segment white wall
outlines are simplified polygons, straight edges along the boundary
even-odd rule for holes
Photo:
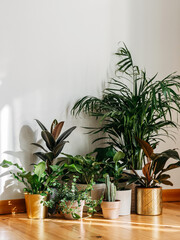
[[[158,79],[161,79],[170,73],[177,71],[180,75],[180,17],[179,13],[180,11],[180,0],[150,0],[152,1],[144,0],[111,0],[111,31],[112,53],[116,51],[118,42],[121,41],[125,42],[131,52],[136,64],[143,68],[146,68],[147,74],[151,77],[158,72]],[[176,141],[174,142],[169,139],[166,139],[166,143],[162,143],[157,150],[160,152],[172,148],[180,148],[180,132],[175,130],[176,134]],[[180,188],[180,170],[171,170],[171,179],[174,184],[173,188]],[[115,62],[113,56],[111,62]],[[164,188],[168,188],[166,185]]]
[[[85,95],[97,95],[101,92],[102,84],[107,78],[107,70],[109,62],[110,52],[110,30],[109,25],[110,23],[109,0],[51,0],[47,1],[43,0],[0,0],[0,79],[1,83],[0,90],[0,141],[1,159],[8,159],[23,163],[24,167],[29,167],[29,163],[33,161],[32,153],[37,149],[30,147],[30,143],[39,138],[37,134],[40,132],[38,127],[34,120],[36,118],[40,120],[48,127],[53,119],[65,120],[64,130],[74,125],[79,126],[69,138],[70,143],[65,146],[64,151],[74,154],[82,153],[86,153],[92,150],[91,141],[89,135],[83,135],[84,130],[79,127],[89,124],[94,124],[81,119],[75,119],[69,113],[70,106],[79,98]],[[0,199],[20,198],[22,195],[19,189],[12,184],[17,182],[12,181],[9,176],[5,176],[5,172],[1,167],[0,175],[4,175],[0,179]],[[9,154],[3,154],[4,151],[9,151]]]
[[[75,119],[69,113],[70,106],[79,98],[85,95],[98,95],[101,91],[104,83],[107,79],[107,74],[111,53],[115,52],[118,41],[124,41],[132,52],[137,63],[148,70],[148,73],[152,75],[158,71],[161,77],[176,70],[180,72],[180,40],[180,25],[179,16],[180,2],[176,0],[135,0],[34,0],[0,0],[0,7],[0,137],[1,160],[5,158],[11,160],[23,163],[24,167],[29,167],[29,163],[34,161],[32,154],[36,149],[29,144],[39,138],[39,128],[33,119],[37,118],[48,126],[54,118],[65,121],[64,130],[74,125],[79,126],[69,138],[70,142],[63,151],[74,154],[79,153],[86,153],[93,149],[89,135],[83,135],[83,130],[79,127],[94,123],[85,119]],[[0,195],[0,199],[21,198],[19,185],[14,186],[9,176],[5,176],[5,171],[0,169]],[[178,171],[173,171],[174,188],[180,187]],[[173,147],[176,145],[168,141],[166,145],[162,145],[161,148]],[[178,136],[176,146],[180,144],[180,140]]]

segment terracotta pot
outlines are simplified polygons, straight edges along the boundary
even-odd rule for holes
[[[99,184],[100,183],[93,185],[93,190],[91,190],[91,194],[92,200],[99,200],[104,193],[106,187],[105,183],[101,183]],[[77,184],[78,191],[79,190],[84,190],[87,186],[87,184]],[[88,208],[88,207],[85,206],[83,210],[83,211],[87,212]],[[96,209],[96,211],[100,211],[101,207],[99,205]]]
[[[131,213],[135,213],[136,211],[136,204],[137,206],[136,202],[136,198],[137,200],[136,195],[136,187],[137,185],[133,183],[133,184],[130,185],[131,191],[132,189],[131,202]],[[143,176],[142,170],[136,170],[136,172],[137,172],[139,176]],[[131,170],[124,170],[125,172],[133,174],[133,171]]]
[[[137,214],[144,215],[151,215],[153,216],[162,214],[162,189],[161,187],[151,188],[144,188],[138,187],[136,188],[137,194]]]
[[[75,209],[75,213],[79,215],[81,219],[83,215],[83,208],[85,204],[85,201],[83,200],[80,201],[80,206],[78,206],[78,202],[76,201],[72,203],[73,202],[69,201],[66,203],[67,206],[73,209]],[[67,214],[64,214],[64,217],[67,219],[72,220],[74,219],[71,213]]]
[[[131,198],[132,190],[130,189],[126,190],[124,190],[116,191],[116,200],[120,200],[121,204],[120,203],[119,215],[129,215],[131,212]]]
[[[47,200],[47,196],[43,196],[39,194],[33,194],[25,193],[25,201],[27,213],[28,218],[33,218],[39,219],[46,218],[47,216],[47,207],[42,205],[44,204],[40,202],[42,201],[46,201]]]
[[[101,203],[102,213],[103,211],[103,217],[107,219],[117,219],[119,217],[120,201],[118,200],[114,202],[110,202],[104,201]]]

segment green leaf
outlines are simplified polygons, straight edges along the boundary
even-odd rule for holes
[[[34,173],[37,175],[39,180],[40,180],[45,171],[46,167],[46,166],[45,162],[40,162],[39,164],[35,165]]]
[[[113,161],[117,162],[125,157],[125,154],[123,152],[120,151],[116,152],[116,153],[113,158]]]

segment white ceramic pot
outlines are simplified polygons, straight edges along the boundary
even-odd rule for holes
[[[101,204],[102,211],[103,213],[103,217],[107,219],[117,219],[119,217],[120,201],[116,200],[118,201],[112,202],[103,201]]]
[[[131,198],[132,190],[130,189],[126,190],[124,190],[116,191],[116,200],[120,200],[120,204],[119,215],[129,215],[131,212]]]
[[[136,183],[135,185],[134,183],[130,185],[130,187],[132,191],[131,206],[131,212],[134,213],[136,212],[136,192],[135,187],[136,189]],[[142,170],[136,170],[136,171],[139,176],[143,176]],[[133,174],[133,171],[131,170],[124,170],[124,172],[125,172]]]
[[[105,183],[100,183],[93,185],[93,189],[91,190],[91,194],[92,200],[99,200],[104,193],[106,187]],[[87,186],[87,184],[78,184],[76,185],[78,189],[79,190],[84,190]],[[99,205],[96,209],[96,211],[100,211],[101,207]],[[85,205],[84,210],[85,211],[89,210],[88,209]]]
[[[80,206],[78,206],[78,202],[76,201],[72,203],[70,202],[72,201],[68,201],[66,204],[67,206],[73,209],[75,209],[75,213],[79,215],[81,219],[83,215],[83,208],[85,204],[85,201],[83,200],[81,200],[81,202]],[[64,217],[67,219],[72,220],[74,219],[71,213],[67,214],[64,214]]]

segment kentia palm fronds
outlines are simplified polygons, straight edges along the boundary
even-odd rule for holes
[[[150,143],[155,148],[159,141],[165,136],[173,137],[168,131],[167,127],[177,127],[177,122],[175,122],[172,116],[172,112],[180,113],[180,96],[178,93],[180,86],[180,76],[173,73],[161,80],[157,80],[157,74],[149,79],[147,76],[145,71],[139,70],[139,66],[134,65],[130,52],[125,45],[119,48],[116,54],[119,58],[117,65],[116,78],[111,79],[109,86],[103,92],[102,98],[92,97],[87,96],[77,101],[72,110],[73,114],[77,115],[83,112],[100,120],[100,127],[90,131],[95,134],[99,132],[107,135],[107,143],[113,144],[115,148],[119,149],[126,154],[127,162],[135,169],[141,169],[144,156],[135,138],[136,137]]]

